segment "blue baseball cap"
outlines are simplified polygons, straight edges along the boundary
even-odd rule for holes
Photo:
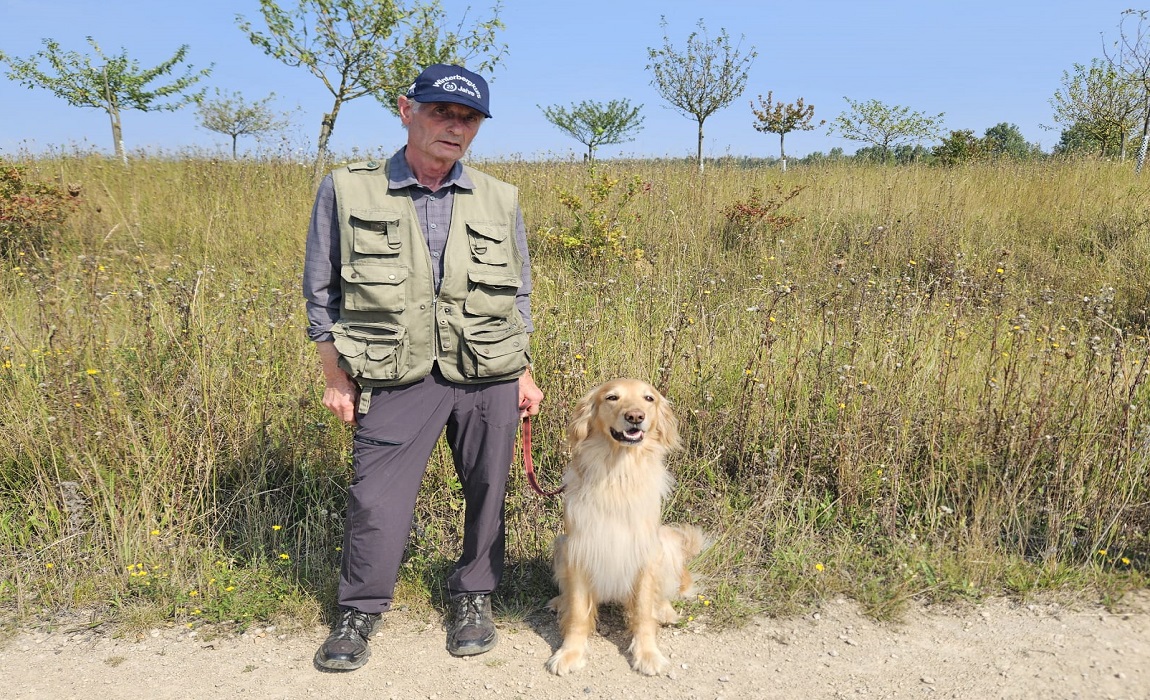
[[[442,64],[435,64],[425,68],[406,92],[407,97],[421,103],[434,102],[444,102],[460,104],[477,110],[490,119],[488,87],[487,83],[481,76],[462,67]]]

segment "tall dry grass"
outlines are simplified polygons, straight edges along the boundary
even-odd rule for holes
[[[548,400],[536,426],[536,458],[544,480],[558,480],[567,410],[589,386],[611,376],[638,375],[662,387],[680,412],[688,448],[672,462],[678,479],[668,516],[701,523],[718,541],[702,562],[709,599],[687,604],[693,612],[732,617],[751,611],[789,612],[833,593],[855,596],[877,615],[892,615],[913,595],[944,599],[1063,588],[1112,600],[1144,581],[1150,555],[1150,430],[1146,420],[1150,238],[1146,183],[1119,166],[1095,163],[991,165],[954,169],[837,166],[776,172],[718,165],[700,179],[685,162],[612,162],[599,169],[622,180],[636,175],[647,185],[630,204],[619,254],[591,257],[566,251],[546,234],[572,225],[558,192],[577,192],[589,178],[582,164],[491,162],[481,168],[520,186],[533,240],[536,374]],[[204,158],[139,158],[127,169],[93,155],[30,161],[43,178],[83,184],[86,202],[56,251],[6,262],[0,286],[0,600],[14,621],[76,608],[132,625],[280,618],[310,624],[332,600],[349,457],[348,433],[318,405],[320,372],[305,333],[298,277],[313,188],[309,169],[276,162],[220,162]],[[446,449],[439,447],[428,470],[400,586],[403,605],[440,604],[442,574],[457,554],[462,500]],[[529,614],[548,598],[547,552],[559,524],[560,504],[533,496],[516,470],[509,505],[509,571],[500,595],[506,614]],[[802,220],[788,228],[731,228],[721,213],[752,191],[804,187],[784,209]]]

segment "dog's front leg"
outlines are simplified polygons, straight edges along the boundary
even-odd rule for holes
[[[562,637],[562,643],[547,662],[546,667],[551,673],[562,676],[585,667],[589,635],[595,630],[597,614],[597,604],[591,592],[590,584],[584,574],[573,567],[566,567],[567,571],[561,582],[561,592],[557,607],[560,617],[560,630]]]
[[[648,676],[658,675],[670,669],[670,662],[657,647],[657,635],[659,623],[655,616],[662,590],[656,567],[648,567],[640,573],[634,592],[628,603],[628,615],[632,638],[630,649],[633,670]]]

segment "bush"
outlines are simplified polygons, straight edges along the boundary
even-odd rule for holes
[[[39,182],[30,179],[24,167],[6,162],[0,158],[0,256],[8,257],[20,252],[38,252],[44,250],[58,236],[60,227],[77,207],[81,189],[78,184],[70,184],[65,188],[53,183]]]
[[[638,222],[638,216],[628,211],[630,203],[641,192],[650,191],[650,184],[644,184],[638,176],[615,178],[600,172],[594,166],[590,169],[588,180],[582,184],[583,196],[565,189],[557,189],[558,201],[575,218],[571,224],[559,224],[542,232],[543,238],[579,259],[587,260],[610,256],[643,258],[643,251],[628,241],[628,229]]]
[[[759,188],[752,188],[748,199],[736,201],[723,209],[722,213],[726,223],[723,229],[723,241],[726,247],[732,247],[743,244],[762,226],[766,225],[772,233],[776,234],[786,230],[802,220],[800,216],[783,215],[779,213],[780,208],[799,194],[806,187],[797,185],[788,193],[783,192],[781,185],[776,184],[772,195],[766,199]]]

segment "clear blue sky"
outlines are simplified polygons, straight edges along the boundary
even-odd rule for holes
[[[1117,38],[1120,14],[1133,0],[718,0],[701,2],[624,0],[506,0],[502,13],[509,56],[491,77],[493,119],[485,123],[471,150],[476,157],[566,157],[584,148],[545,120],[536,106],[627,98],[643,107],[644,127],[635,141],[601,149],[601,157],[694,155],[696,122],[667,107],[650,83],[646,48],[662,46],[661,14],[667,18],[669,35],[680,47],[701,18],[713,37],[722,28],[758,51],[745,94],[705,122],[706,155],[778,156],[778,137],[753,130],[749,101],[772,89],[776,100],[791,102],[801,96],[828,123],[848,107],[843,97],[905,106],[932,116],[942,111],[944,128],[983,131],[1000,122],[1016,123],[1026,138],[1049,151],[1059,134],[1040,127],[1053,124],[1049,100],[1073,63],[1087,63]],[[91,34],[108,54],[124,49],[148,68],[169,57],[182,44],[190,45],[188,61],[199,68],[214,63],[214,73],[201,84],[257,100],[274,91],[277,111],[296,110],[289,140],[297,149],[314,149],[321,115],[331,107],[331,96],[306,69],[286,67],[251,44],[235,24],[236,13],[261,23],[257,0],[151,0],[0,0],[0,50],[24,58],[41,49],[41,38],[54,38],[62,47],[88,53],[87,36]],[[111,151],[110,126],[102,110],[74,108],[45,90],[23,88],[0,73],[0,155],[78,145]],[[225,149],[229,139],[199,128],[191,108],[176,112],[124,113],[124,141],[129,150]],[[344,104],[330,146],[339,155],[357,149],[391,151],[405,140],[399,122],[370,96]],[[787,153],[795,157],[840,146],[852,154],[860,144],[829,135],[826,128],[787,135]],[[444,0],[443,6],[456,15],[470,5],[473,15],[488,15],[488,3]],[[241,139],[241,148],[255,146],[251,139]]]

